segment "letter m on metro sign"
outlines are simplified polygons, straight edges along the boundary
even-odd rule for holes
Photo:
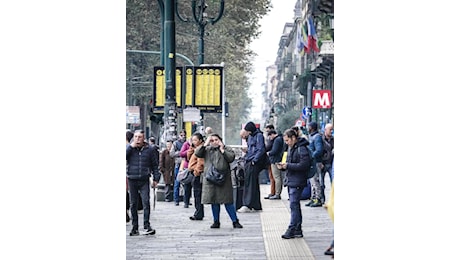
[[[313,108],[331,108],[332,106],[332,101],[331,90],[314,90],[312,91],[313,97]]]

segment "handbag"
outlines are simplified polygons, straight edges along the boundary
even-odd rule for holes
[[[185,168],[178,173],[177,178],[178,181],[183,184],[190,184],[193,180],[194,176],[193,173],[186,168]]]
[[[210,168],[209,166],[205,174],[205,177],[207,181],[213,184],[218,186],[222,186],[224,184],[225,180],[225,174],[220,172],[211,164]]]

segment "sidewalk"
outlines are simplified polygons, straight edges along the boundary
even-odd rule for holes
[[[131,223],[126,223],[126,260],[163,259],[258,259],[262,260],[283,259],[332,259],[323,253],[329,245],[333,236],[333,224],[324,208],[320,207],[313,208],[305,206],[306,201],[301,201],[303,220],[303,238],[291,239],[286,240],[281,238],[287,227],[290,219],[289,204],[287,193],[287,189],[283,188],[282,200],[267,200],[262,198],[269,193],[270,185],[261,184],[261,199],[263,210],[257,213],[237,213],[241,224],[243,225],[243,229],[233,229],[232,224],[223,205],[221,205],[220,219],[221,225],[220,229],[211,229],[209,225],[213,223],[210,205],[205,205],[205,218],[201,221],[191,221],[189,218],[195,210],[193,205],[184,209],[182,201],[178,207],[172,202],[156,201],[156,208],[151,210],[151,224],[157,234],[148,236],[143,235],[130,237]],[[330,185],[328,177],[326,177],[326,196],[329,196]],[[142,212],[139,217],[142,234]]]

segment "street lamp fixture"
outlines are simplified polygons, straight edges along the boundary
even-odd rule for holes
[[[204,42],[205,28],[208,22],[213,25],[220,20],[223,14],[225,5],[225,0],[221,0],[219,10],[216,18],[208,17],[208,13],[206,11],[207,7],[206,0],[193,0],[191,5],[194,22],[198,25],[199,29],[199,37],[200,35],[198,50],[198,65],[204,64]],[[181,21],[186,22],[190,22],[188,18],[183,18],[178,11],[178,5],[176,1],[176,14]]]

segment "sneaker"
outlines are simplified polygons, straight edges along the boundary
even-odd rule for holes
[[[203,220],[203,218],[198,218],[194,216],[190,216],[190,218],[189,216],[190,220]]]
[[[219,221],[215,221],[210,227],[211,228],[220,228],[220,222]]]
[[[270,200],[280,200],[281,199],[280,195],[272,195],[274,196],[270,196],[269,199]]]
[[[175,202],[175,206],[179,206],[179,202]]]
[[[309,207],[322,207],[322,205],[321,201],[320,201],[317,199],[313,199],[313,203],[309,205],[311,206]]]
[[[131,236],[135,236],[139,235],[139,233],[138,229],[133,227],[133,228],[130,233],[129,235]]]
[[[333,247],[329,247],[324,253],[326,255],[332,255],[333,257],[334,253],[334,248]]]
[[[308,207],[312,204],[313,204],[313,200],[310,200],[304,205]]]
[[[247,206],[243,206],[236,212],[243,213],[251,212],[251,208],[250,210]]]
[[[233,228],[242,228],[244,227],[240,224],[238,219],[234,222],[233,223]]]
[[[287,229],[285,233],[285,235],[284,233],[281,237],[284,239],[289,239],[294,238],[296,237],[293,230],[289,229]]]
[[[189,204],[184,204],[184,208],[189,208]]]
[[[146,228],[145,226],[144,228],[146,231],[146,233],[144,234],[148,235],[152,235],[156,233],[156,231],[154,229],[153,230],[149,224]]]
[[[272,196],[274,196],[274,194],[269,194],[265,197],[264,198],[264,199],[268,199]]]
[[[294,232],[293,233],[296,238],[302,238],[303,237],[303,233],[302,230],[294,230]]]

